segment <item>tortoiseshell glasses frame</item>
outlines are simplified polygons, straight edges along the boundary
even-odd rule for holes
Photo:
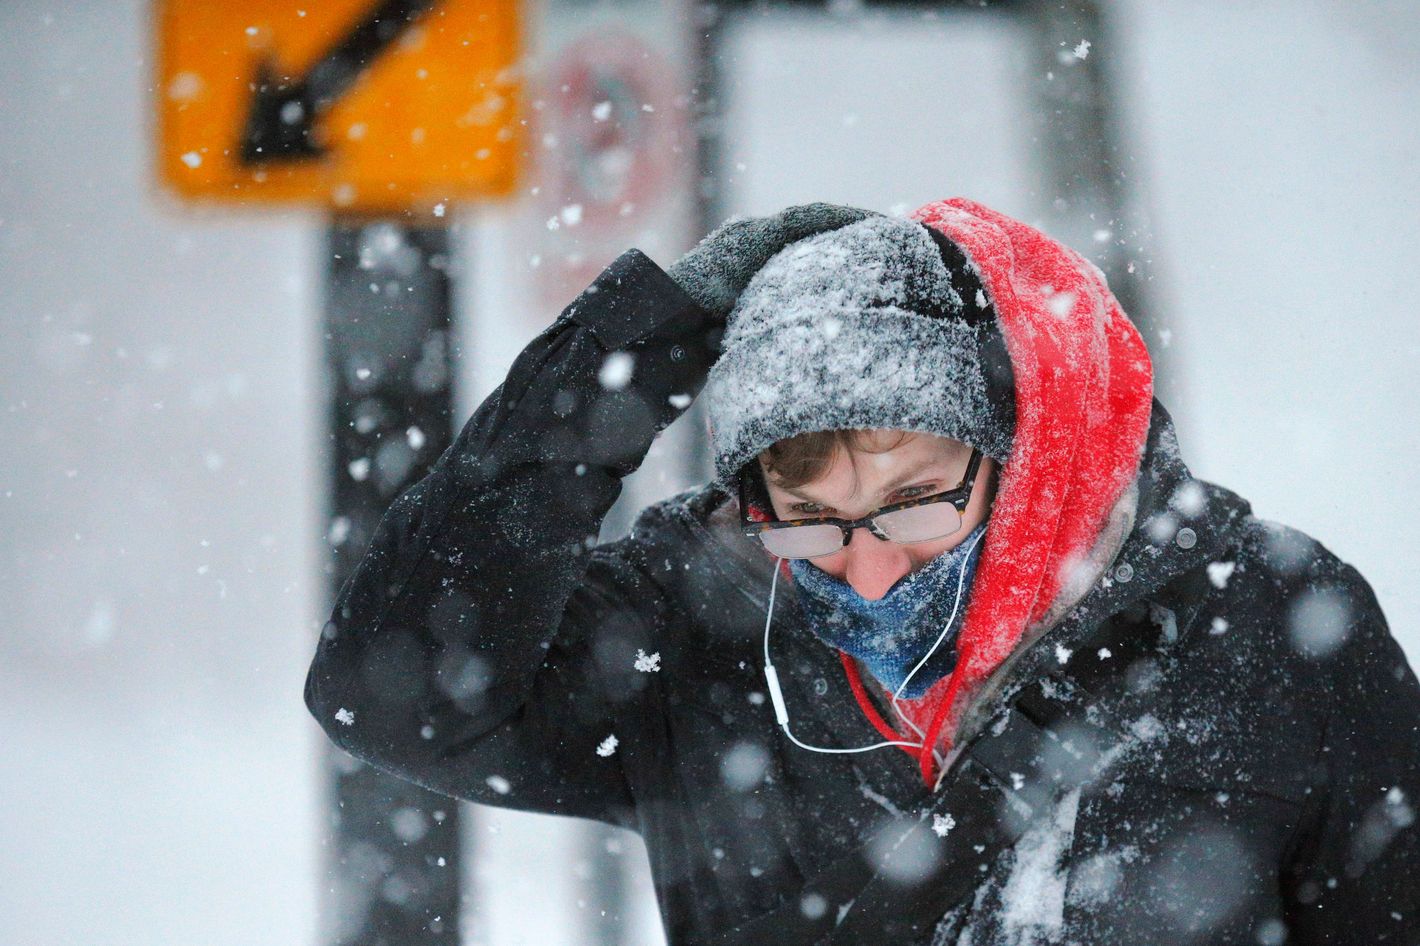
[[[864,527],[880,540],[909,544],[941,538],[954,533],[962,527],[962,516],[970,499],[982,458],[981,450],[973,449],[962,482],[949,490],[884,506],[862,518],[852,520],[828,517],[822,517],[756,522],[748,518],[749,502],[745,482],[748,476],[741,476],[739,487],[743,535],[760,540],[770,552],[780,558],[815,558],[835,553],[849,544],[853,530]]]

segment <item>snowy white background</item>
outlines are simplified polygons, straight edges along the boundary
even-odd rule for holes
[[[193,214],[156,195],[149,176],[148,8],[134,0],[9,0],[0,14],[0,534],[0,944],[315,943],[320,885],[318,732],[299,695],[324,605],[319,318],[321,219],[307,214]],[[1194,471],[1251,498],[1257,512],[1311,532],[1369,577],[1401,643],[1420,660],[1420,592],[1411,576],[1420,548],[1420,428],[1411,366],[1420,354],[1414,275],[1420,268],[1420,66],[1420,15],[1399,0],[1171,4],[1138,0],[1113,6],[1126,129],[1153,229],[1154,306],[1171,339],[1148,339],[1171,371],[1163,387]],[[728,155],[732,210],[763,211],[801,200],[828,199],[887,209],[961,192],[1025,217],[1034,212],[1029,137],[993,51],[1010,42],[1007,26],[976,26],[947,39],[907,27],[854,28],[851,17],[828,34],[807,21],[766,17],[736,34],[735,137]],[[499,887],[484,886],[477,902],[490,911],[480,942],[577,943],[570,863],[549,820],[518,816],[482,822],[493,875],[516,863],[541,865],[535,912],[530,877],[504,881],[543,923],[519,928]],[[477,319],[465,328],[465,401],[486,390],[524,337],[508,330],[507,293],[464,288]],[[496,259],[499,214],[463,215],[470,264]]]

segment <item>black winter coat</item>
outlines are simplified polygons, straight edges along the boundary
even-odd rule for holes
[[[1364,578],[1305,534],[1254,518],[1241,497],[1188,475],[1164,409],[1155,401],[1134,528],[1110,569],[1065,617],[998,671],[966,720],[940,790],[924,789],[914,760],[895,748],[854,756],[811,754],[792,745],[778,728],[764,685],[762,646],[771,561],[738,532],[736,501],[713,485],[647,509],[628,539],[595,547],[600,521],[659,432],[699,390],[716,350],[716,325],[654,263],[633,249],[616,261],[528,348],[425,478],[393,502],[321,634],[304,699],[330,738],[354,756],[441,793],[491,805],[599,819],[639,831],[646,843],[668,940],[674,946],[763,942],[1190,944],[1420,943],[1420,690]],[[880,740],[850,696],[837,655],[806,629],[791,587],[781,582],[772,643],[796,736],[822,746],[863,746]],[[597,384],[598,367],[614,349],[635,355],[632,383],[613,392]],[[615,752],[596,751],[613,734]]]

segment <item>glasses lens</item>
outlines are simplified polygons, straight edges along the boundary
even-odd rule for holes
[[[900,543],[915,543],[943,537],[958,531],[962,525],[961,515],[951,503],[943,501],[894,511],[877,516],[874,521],[878,527],[892,541]]]
[[[832,553],[842,548],[842,532],[838,527],[830,525],[806,525],[767,530],[757,534],[767,550],[775,556],[788,559],[816,557]]]

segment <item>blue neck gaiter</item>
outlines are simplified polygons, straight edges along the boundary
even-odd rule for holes
[[[942,642],[900,695],[906,699],[918,699],[937,681],[952,671],[957,661],[955,639],[964,621],[971,586],[983,544],[981,537],[988,523],[983,522],[955,547],[940,554],[921,569],[900,579],[880,600],[865,600],[848,584],[827,574],[806,560],[796,559],[789,563],[811,631],[825,643],[862,661],[879,682],[894,694],[942,636]],[[950,617],[952,626],[943,638],[942,631]]]

